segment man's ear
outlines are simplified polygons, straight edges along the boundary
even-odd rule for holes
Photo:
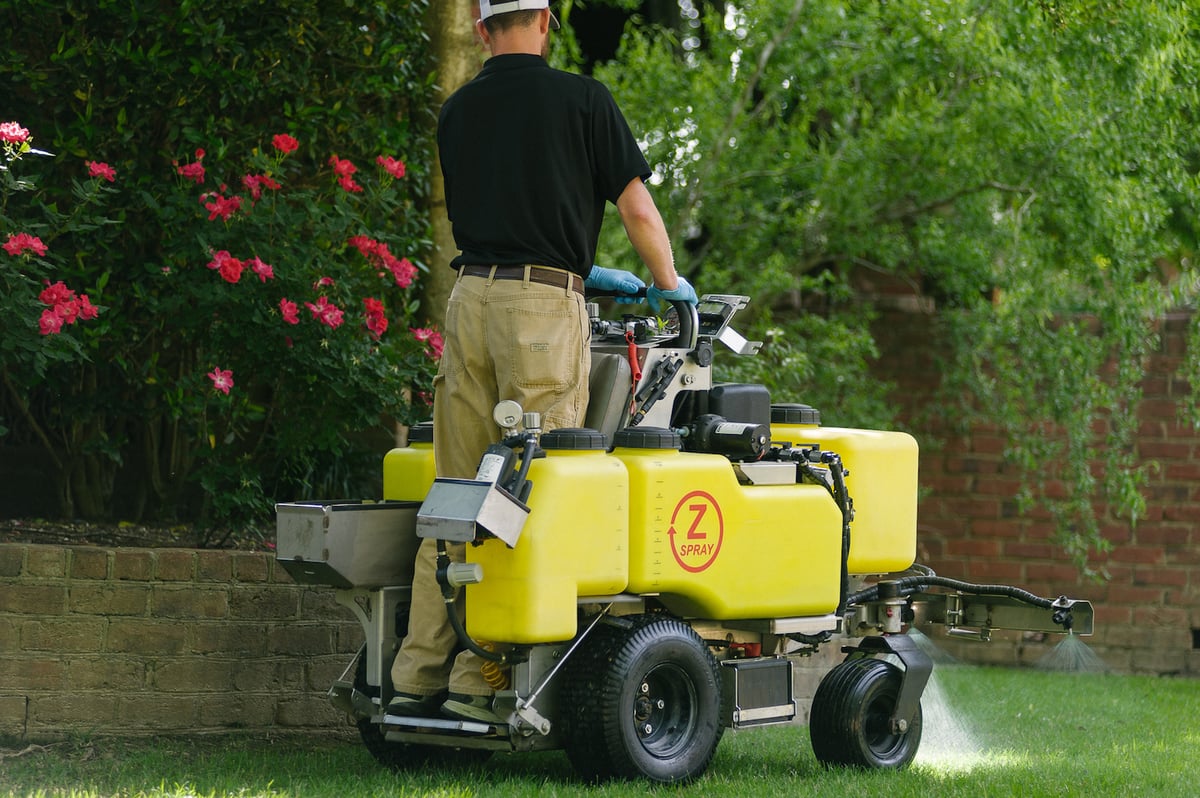
[[[479,38],[485,45],[490,46],[491,42],[490,34],[488,32],[485,23],[481,20],[476,20],[475,23],[476,33]]]

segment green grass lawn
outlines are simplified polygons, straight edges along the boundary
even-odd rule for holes
[[[1072,674],[959,666],[939,667],[923,701],[926,732],[914,767],[902,772],[824,770],[813,757],[806,727],[782,727],[727,733],[708,774],[686,788],[658,788],[622,783],[592,787],[579,783],[561,753],[496,756],[480,769],[454,773],[422,772],[394,774],[379,767],[356,741],[296,739],[199,738],[129,742],[102,738],[58,744],[15,757],[10,746],[0,764],[0,797],[67,796],[78,798],[105,796],[294,796],[301,798],[504,796],[641,796],[648,793],[690,796],[884,796],[891,798],[1122,796],[1199,796],[1200,785],[1194,762],[1200,750],[1200,680]]]

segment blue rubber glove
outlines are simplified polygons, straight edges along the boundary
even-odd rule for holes
[[[645,287],[644,281],[629,271],[607,268],[594,265],[585,281],[585,288],[616,293],[615,301],[620,304],[628,304],[642,301],[637,296]]]
[[[655,314],[659,313],[663,304],[668,304],[672,301],[686,301],[693,305],[698,305],[698,298],[694,289],[685,278],[679,275],[677,288],[672,290],[663,290],[651,285],[646,292],[646,298]]]

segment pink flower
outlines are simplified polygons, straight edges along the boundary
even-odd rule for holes
[[[254,175],[246,174],[242,180],[243,184],[250,193],[252,200],[256,201],[261,198],[262,191],[264,188],[272,190],[278,190],[282,186],[267,175]]]
[[[212,191],[201,196],[201,201],[206,209],[210,212],[208,217],[210,221],[214,220],[218,217],[227,222],[231,216],[241,208],[241,197],[236,195],[227,197]]]
[[[335,329],[342,324],[344,312],[328,301],[325,296],[320,296],[315,304],[311,302],[306,302],[305,305],[310,311],[313,317],[330,328]]]
[[[19,144],[26,142],[31,138],[28,130],[22,127],[15,121],[6,122],[0,123],[0,142]]]
[[[283,297],[280,301],[279,306],[282,318],[287,324],[295,325],[299,323],[298,309],[297,304]]]
[[[254,273],[259,277],[260,281],[264,283],[269,279],[274,278],[273,267],[265,263],[256,256],[248,261],[248,264]]]
[[[426,353],[431,359],[438,360],[442,355],[444,347],[444,340],[441,334],[434,329],[428,328],[410,328],[410,331],[416,341],[426,344]]]
[[[114,168],[104,162],[84,161],[89,171],[89,176],[95,178],[102,178],[110,182],[114,182],[116,173]]]
[[[86,294],[77,297],[74,291],[67,287],[61,280],[53,284],[49,284],[39,293],[39,300],[48,307],[43,311],[39,320],[39,330],[42,335],[58,334],[64,325],[74,324],[76,320],[88,320],[96,318],[99,313],[99,308],[92,304]]]
[[[370,257],[375,251],[380,243],[364,235],[357,235],[348,239],[347,243],[356,248],[366,257]]]
[[[335,155],[331,155],[328,161],[329,164],[333,166],[335,174],[340,177],[349,177],[357,172],[357,168],[349,159],[341,159]]]
[[[56,313],[55,309],[48,308],[43,311],[39,320],[39,331],[41,335],[52,335],[61,332],[64,322],[64,318]]]
[[[376,158],[376,163],[383,167],[392,177],[399,179],[405,177],[406,171],[406,166],[404,162],[388,156],[381,155]]]
[[[403,289],[410,286],[417,272],[416,267],[406,258],[396,258],[390,251],[386,244],[362,235],[349,238],[348,243],[358,249],[371,265],[390,271],[396,284]]]
[[[9,255],[16,257],[30,250],[40,257],[46,254],[47,248],[38,237],[23,233],[10,234],[3,248]]]
[[[180,166],[177,161],[173,162],[179,175],[186,179],[191,180],[197,184],[203,184],[205,177],[205,169],[201,162],[205,154],[204,150],[198,148],[195,152],[195,156],[196,160],[192,163]]]
[[[298,140],[287,134],[275,134],[272,139],[272,144],[274,148],[285,155],[295,151],[299,145]]]
[[[76,298],[74,291],[68,288],[61,280],[53,284],[47,283],[47,287],[40,292],[39,297],[39,301],[46,305],[53,306],[72,301]]]
[[[335,285],[335,281],[331,278],[327,276],[323,276],[313,283],[313,289],[316,290],[322,287],[332,286]]]
[[[366,321],[365,322],[367,328],[377,341],[387,329],[388,323],[383,304],[380,300],[369,297],[363,300]]]
[[[100,309],[91,303],[89,297],[85,294],[80,294],[79,299],[78,318],[81,320],[89,320],[98,317]]]
[[[340,159],[337,155],[332,155],[328,162],[333,167],[339,186],[345,190],[353,193],[360,192],[364,189],[351,177],[357,172],[357,168],[352,162],[347,159]]]
[[[210,269],[219,271],[221,277],[229,283],[235,283],[239,282],[245,264],[232,256],[227,250],[213,252],[213,257],[207,265]]]
[[[231,370],[223,370],[218,367],[214,367],[213,371],[205,375],[213,382],[213,388],[227,395],[230,393],[230,389],[234,386]]]
[[[415,266],[406,258],[401,258],[397,260],[393,257],[385,260],[384,266],[392,273],[396,285],[402,288],[406,288],[410,286],[416,274],[417,270]]]

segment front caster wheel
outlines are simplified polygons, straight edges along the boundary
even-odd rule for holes
[[[893,729],[891,722],[903,677],[902,670],[890,663],[879,659],[859,658],[845,661],[831,670],[821,682],[813,698],[810,719],[810,734],[813,750],[818,760],[826,765],[900,769],[911,763],[919,747],[922,729],[922,713],[919,705],[904,731]]]

